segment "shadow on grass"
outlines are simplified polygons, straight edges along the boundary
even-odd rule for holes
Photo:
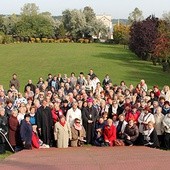
[[[124,71],[126,72],[126,76],[120,78],[123,78],[126,82],[126,80],[130,82],[130,81],[135,82],[141,79],[145,79],[147,81],[148,85],[152,86],[156,84],[160,86],[164,86],[166,84],[170,85],[170,80],[169,78],[170,74],[166,72],[166,73],[162,71],[162,67],[160,65],[154,66],[152,63],[152,62],[140,60],[137,56],[128,50],[122,49],[124,47],[118,46],[108,46],[108,48],[113,48],[113,51],[111,52],[103,52],[97,55],[92,56],[98,58],[101,58],[107,60],[111,60],[107,62],[113,62],[113,67],[114,65],[118,66],[117,65],[123,68],[122,71],[123,73]]]

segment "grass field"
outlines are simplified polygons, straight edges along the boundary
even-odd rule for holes
[[[94,71],[102,81],[105,75],[105,74],[109,74],[114,84],[119,84],[121,80],[124,80],[128,86],[131,82],[135,86],[141,79],[145,79],[150,88],[157,83],[161,87],[166,84],[170,85],[170,73],[163,73],[161,66],[154,66],[149,62],[139,60],[135,55],[128,50],[123,48],[123,46],[116,45],[96,44],[59,43],[39,44],[24,44],[20,44],[0,45],[0,84],[4,85],[5,89],[8,89],[9,79],[10,81],[12,73],[17,73],[21,84],[21,88],[20,91],[23,91],[23,86],[27,83],[28,79],[32,79],[35,85],[41,75],[45,80],[48,74],[49,73],[56,74],[60,72],[62,75],[65,73],[69,75],[72,71],[76,73],[76,77],[82,70],[86,75],[91,67]]]

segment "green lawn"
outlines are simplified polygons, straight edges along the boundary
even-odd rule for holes
[[[23,43],[21,44],[0,45],[0,84],[4,85],[5,89],[8,89],[9,79],[10,81],[12,73],[17,73],[21,84],[21,91],[23,91],[23,87],[27,82],[28,79],[32,79],[34,84],[36,84],[39,77],[42,76],[45,80],[48,73],[56,74],[60,72],[60,73],[64,74],[65,73],[69,75],[73,71],[78,75],[80,71],[83,71],[86,75],[91,67],[94,71],[101,80],[104,78],[105,74],[109,74],[114,83],[119,84],[122,79],[129,85],[131,83],[135,85],[142,79],[145,79],[148,85],[151,87],[157,83],[161,87],[166,84],[170,85],[170,73],[163,73],[161,66],[154,66],[149,62],[139,60],[135,55],[128,50],[123,48],[123,46],[116,45],[96,44],[89,44],[67,43],[31,44]]]
[[[0,160],[2,160],[11,155],[12,153],[8,151],[7,150],[5,154],[0,154]]]

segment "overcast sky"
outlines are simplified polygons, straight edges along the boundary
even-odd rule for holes
[[[144,17],[146,17],[152,14],[153,14],[157,17],[161,17],[164,12],[169,12],[170,10],[170,0],[0,0],[0,14],[14,14],[12,13],[19,14],[21,10],[21,7],[26,3],[34,3],[38,6],[40,11],[38,12],[43,12],[47,11],[56,16],[58,15],[62,15],[62,11],[66,9],[82,9],[86,6],[89,6],[93,8],[96,14],[108,14],[117,19],[120,18],[128,18],[129,14],[135,9],[133,8],[137,7],[144,12],[143,13]]]

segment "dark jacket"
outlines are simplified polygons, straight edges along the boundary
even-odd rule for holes
[[[137,138],[139,135],[139,130],[137,126],[136,125],[135,123],[132,127],[128,127],[130,126],[127,124],[124,132],[125,136],[130,136],[130,140],[134,142]]]
[[[32,139],[32,130],[33,132],[31,124],[25,121],[25,120],[26,119],[22,120],[20,129],[20,133],[22,142],[25,142],[25,144],[31,145]]]

